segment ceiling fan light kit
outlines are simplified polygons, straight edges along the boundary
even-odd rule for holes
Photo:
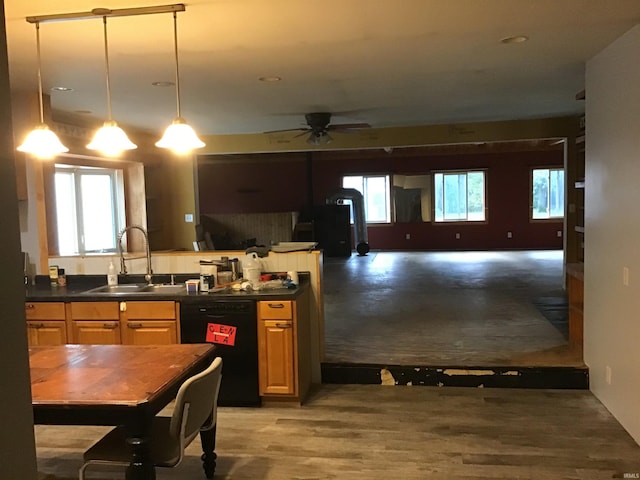
[[[94,19],[102,16],[104,29],[105,67],[107,102],[107,118],[103,125],[95,134],[87,149],[100,151],[103,155],[112,157],[120,155],[123,151],[138,148],[112,118],[107,28],[107,18],[164,13],[172,13],[174,29],[174,49],[175,59],[177,116],[156,145],[160,148],[167,148],[178,154],[186,154],[194,149],[204,147],[205,143],[200,140],[195,132],[186,122],[181,115],[177,33],[177,12],[187,10],[184,4],[167,5],[117,9],[97,8],[90,11],[26,17],[26,21],[36,25],[37,39],[39,100],[40,100],[40,123],[17,149],[23,152],[30,153],[39,158],[52,158],[68,150],[44,122],[44,116],[40,56],[39,24],[45,22]]]
[[[307,124],[307,128],[288,129],[266,132],[267,134],[272,133],[301,131],[303,132],[293,138],[304,135],[308,133],[306,143],[313,146],[322,146],[331,143],[333,139],[328,132],[347,133],[351,133],[362,129],[371,128],[368,123],[334,124],[330,123],[332,114],[328,112],[314,112],[305,114],[305,119]]]

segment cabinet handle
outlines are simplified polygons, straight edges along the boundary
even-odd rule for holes
[[[142,328],[142,324],[140,323],[127,323],[127,327],[133,329],[138,329]]]
[[[268,304],[269,308],[283,308],[285,307],[283,303],[275,304],[270,303]]]
[[[274,325],[276,326],[274,327],[281,328],[292,328],[292,324],[290,323],[278,323]]]
[[[29,324],[29,326],[30,328],[39,329],[44,327],[44,324],[42,323],[38,324]]]
[[[28,303],[26,304],[25,305],[25,309],[34,309],[36,305]]]
[[[116,322],[108,322],[110,323],[105,323],[103,324],[103,328],[108,329],[115,329],[118,327],[118,323]]]

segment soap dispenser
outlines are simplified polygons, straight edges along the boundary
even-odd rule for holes
[[[108,285],[112,286],[118,284],[118,278],[115,266],[113,262],[113,260],[111,260],[108,267],[107,281]]]

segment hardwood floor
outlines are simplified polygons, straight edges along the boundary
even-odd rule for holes
[[[640,473],[640,448],[590,392],[582,390],[546,390],[409,387],[374,385],[322,385],[303,407],[219,408],[217,452],[219,456],[216,480],[383,480],[462,479],[599,480],[615,478],[637,478]],[[36,426],[40,480],[68,480],[76,478],[83,450],[108,430],[103,427],[70,427]],[[158,479],[194,480],[204,479],[199,460],[200,445],[197,439],[189,448],[183,464],[175,469],[158,469]],[[92,479],[123,479],[122,470],[97,467],[89,473]]]
[[[563,259],[561,251],[439,252],[374,252],[362,257],[354,254],[349,258],[326,258],[324,264],[325,330],[325,362],[388,364],[396,365],[517,366],[584,366],[580,349],[570,349],[566,338],[539,306],[547,300],[560,306],[565,296],[563,288]]]

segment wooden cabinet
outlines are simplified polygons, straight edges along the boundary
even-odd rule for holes
[[[283,320],[261,320],[259,329],[260,373],[260,394],[287,394],[292,395],[296,393],[296,385],[295,376],[296,362],[294,350],[293,319]]]
[[[65,304],[61,302],[25,302],[25,314],[27,322],[27,326],[28,342],[29,346],[48,345],[59,345],[66,344],[68,339],[66,321]]]
[[[120,315],[122,330],[122,344],[146,345],[153,344],[174,344],[179,343],[179,333],[178,322],[179,310],[174,301],[130,301],[120,303]]]
[[[69,317],[70,323],[70,343],[81,344],[121,344],[120,323],[118,302],[110,302],[72,302],[68,304]]]
[[[301,295],[297,301],[258,301],[258,342],[259,364],[259,381],[260,393],[263,397],[284,398],[302,402],[310,386],[309,337],[306,295]]]
[[[179,303],[172,301],[141,301],[119,302],[115,301],[91,302],[26,302],[25,306],[29,345],[90,344],[135,344],[139,345],[162,344],[180,344],[179,329]]]

